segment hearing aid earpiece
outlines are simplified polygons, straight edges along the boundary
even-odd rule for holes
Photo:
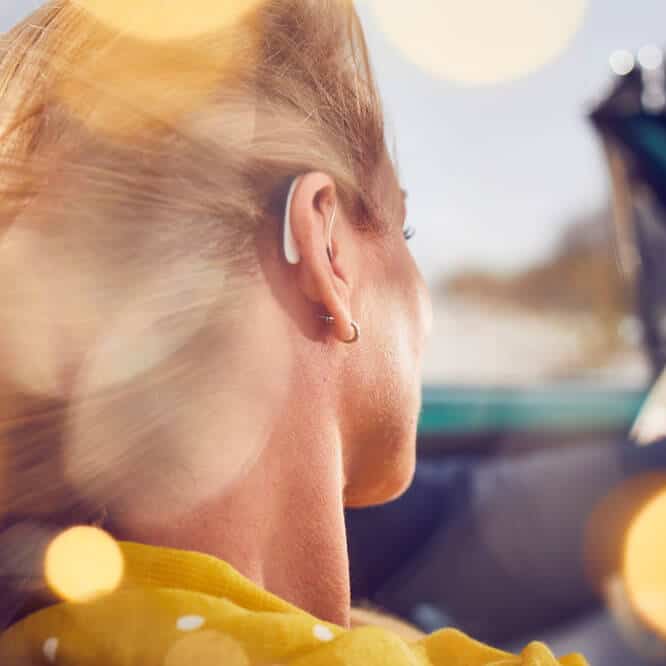
[[[285,257],[288,263],[295,265],[300,262],[300,254],[294,239],[291,224],[291,207],[293,196],[301,177],[296,177],[292,183],[289,190],[286,203],[284,223],[284,251]]]
[[[294,238],[291,223],[291,211],[292,199],[301,177],[299,175],[292,183],[289,190],[286,202],[284,222],[284,231],[283,244],[284,254],[287,262],[293,265],[300,263],[300,254]],[[327,243],[327,254],[331,262],[333,260],[332,249],[332,233],[337,211],[337,200],[334,205],[334,209],[328,226]]]

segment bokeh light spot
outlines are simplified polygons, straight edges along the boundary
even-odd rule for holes
[[[329,642],[334,639],[334,635],[332,631],[327,627],[320,624],[316,624],[313,628],[313,633],[314,637],[323,642]]]
[[[186,615],[188,616],[183,616],[178,619],[176,624],[178,629],[181,631],[193,631],[203,626],[205,622],[204,618],[198,615]]]
[[[632,522],[625,540],[623,574],[630,602],[640,617],[654,630],[666,637],[666,551],[666,491],[662,491],[648,503],[636,516]]]
[[[612,53],[609,60],[610,67],[615,74],[619,76],[624,76],[630,73],[633,69],[635,65],[635,59],[632,53],[626,50],[617,50]]]
[[[217,631],[204,631],[179,640],[173,645],[165,657],[164,666],[178,666],[200,664],[224,664],[224,666],[249,666],[250,662],[246,653],[238,641]]]
[[[638,54],[638,61],[642,68],[649,70],[654,70],[658,69],[662,66],[664,58],[662,50],[658,46],[650,44],[641,48]]]
[[[50,543],[46,552],[45,563],[45,576],[50,587],[58,596],[68,601],[81,602],[88,601],[98,596],[112,591],[120,585],[124,570],[124,560],[118,544],[104,531],[94,527],[78,526],[61,533]]]
[[[253,10],[260,6],[266,0],[195,0],[188,2],[156,0],[75,0],[75,3],[110,28],[126,35],[161,42],[171,40],[188,39],[231,27]]]
[[[651,502],[662,493],[666,486],[666,472],[660,471],[637,475],[626,480],[616,486],[598,502],[588,517],[584,540],[584,562],[588,581],[596,591],[602,595],[606,594],[608,586],[612,581],[622,579],[627,535],[634,521]]]
[[[505,0],[501,2],[488,2],[484,0],[413,0],[406,2],[399,0],[373,0],[374,9],[381,26],[391,41],[413,62],[439,77],[463,84],[474,85],[493,84],[518,78],[533,72],[552,61],[564,51],[582,24],[588,0]]]
[[[55,77],[55,93],[70,111],[94,131],[125,139],[141,133],[148,127],[164,128],[176,124],[189,114],[200,111],[222,81],[229,81],[250,67],[257,54],[260,22],[255,12],[265,0],[192,0],[186,3],[158,0],[72,0],[79,13],[78,39],[71,39],[48,64]]]
[[[56,659],[59,645],[59,639],[55,637],[51,637],[45,641],[42,647],[42,652],[44,656],[49,662],[54,663]]]

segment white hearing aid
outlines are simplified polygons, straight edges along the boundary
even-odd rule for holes
[[[293,196],[301,177],[296,177],[292,183],[289,190],[286,203],[284,222],[284,251],[285,257],[288,263],[295,265],[300,262],[300,254],[295,242],[291,225],[291,208]]]
[[[291,211],[292,199],[301,177],[299,175],[292,183],[289,190],[286,202],[284,222],[284,236],[283,240],[284,254],[286,259],[289,264],[296,265],[300,262],[301,257],[293,235],[291,223]],[[327,244],[327,252],[329,257],[332,261],[332,233],[337,211],[337,199],[328,225]]]

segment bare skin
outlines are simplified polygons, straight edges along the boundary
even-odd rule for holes
[[[117,515],[115,530],[120,538],[209,553],[223,559],[259,585],[320,618],[347,627],[350,623],[350,584],[343,507],[385,503],[405,491],[414,472],[416,423],[420,406],[420,354],[430,326],[430,301],[403,238],[404,202],[394,174],[387,161],[380,182],[389,229],[380,239],[360,234],[340,210],[334,231],[332,262],[326,252],[326,232],[335,200],[335,183],[324,173],[310,173],[302,178],[293,200],[292,225],[302,259],[296,267],[284,262],[279,233],[269,233],[260,246],[261,278],[250,290],[246,306],[233,339],[244,342],[221,353],[229,354],[226,380],[243,398],[232,406],[224,402],[215,407],[216,423],[226,424],[218,444],[222,451],[235,443],[259,442],[258,455],[249,461],[242,475],[229,486],[184,505],[181,496],[177,518],[166,496],[126,505]],[[184,488],[195,476],[205,488],[213,484],[217,461],[201,452],[186,476],[173,475],[172,487]],[[361,325],[361,339],[355,345],[344,344],[352,335],[351,318]],[[335,325],[325,324],[317,315],[326,312],[335,316]]]

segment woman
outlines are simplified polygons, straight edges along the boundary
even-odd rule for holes
[[[2,575],[7,629],[0,640],[1,663],[131,664],[386,663],[557,663],[544,646],[534,643],[518,658],[481,645],[449,629],[409,646],[388,630],[364,627],[350,631],[350,598],[343,507],[384,503],[404,491],[413,474],[421,353],[431,317],[427,291],[405,243],[405,201],[385,144],[382,114],[358,18],[347,0],[272,0],[226,3],[194,0],[182,8],[163,8],[161,3],[58,1],[47,5],[7,35],[0,75],[2,146],[0,281],[2,288],[0,359],[4,388]],[[575,655],[561,663],[585,663]]]

